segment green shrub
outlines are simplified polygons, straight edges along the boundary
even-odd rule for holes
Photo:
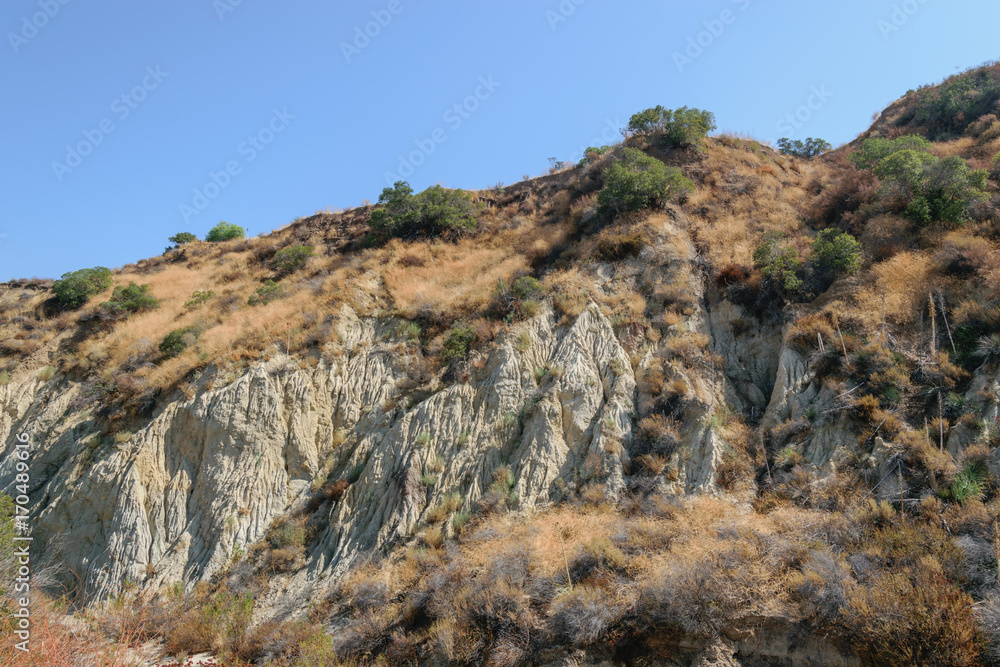
[[[811,245],[811,260],[819,271],[836,275],[855,274],[861,267],[862,259],[861,244],[851,235],[836,229],[826,229],[821,231]]]
[[[403,321],[396,326],[396,335],[414,341],[418,341],[422,333],[422,329],[418,323]]]
[[[641,151],[633,148],[625,148],[619,158],[605,171],[605,184],[598,196],[598,203],[601,213],[606,217],[614,218],[621,214],[653,207],[660,207],[669,201],[686,193],[693,189],[693,183],[684,177],[679,168],[672,167],[668,168],[663,162],[648,156]]]
[[[976,358],[988,360],[995,360],[1000,359],[1000,334],[993,333],[980,338],[974,354]]]
[[[190,298],[185,302],[184,307],[187,310],[194,310],[215,297],[216,293],[211,290],[206,291],[197,291],[193,292]]]
[[[478,216],[482,210],[480,205],[475,204],[467,193],[459,190],[447,190],[439,186],[433,186],[415,196],[407,181],[397,181],[392,188],[385,188],[379,198],[379,206],[370,215],[369,224],[378,239],[397,237],[410,237],[420,234],[461,234],[473,231],[478,227]]]
[[[668,110],[660,105],[635,114],[631,118],[627,129],[630,134],[648,137],[650,141],[673,147],[687,147],[702,148],[704,136],[716,129],[715,115],[711,112],[685,106],[674,110]]]
[[[245,237],[245,230],[241,227],[221,220],[216,226],[212,228],[206,236],[206,241],[211,242],[220,242]]]
[[[795,249],[785,244],[780,234],[772,233],[766,235],[762,243],[754,251],[754,262],[766,278],[779,288],[787,292],[794,292],[802,286],[802,281],[796,274],[802,267],[802,263]]]
[[[442,362],[449,363],[457,359],[464,359],[468,354],[471,347],[477,339],[476,335],[470,327],[462,325],[455,325],[447,332],[440,355]]]
[[[986,490],[986,483],[989,475],[988,471],[981,462],[969,462],[955,477],[950,488],[952,498],[957,502],[964,505],[971,500],[981,500]]]
[[[295,272],[304,266],[306,262],[314,253],[314,247],[307,245],[297,245],[299,246],[287,247],[277,252],[271,260],[271,267],[281,275],[285,275]]]
[[[127,286],[119,286],[115,288],[109,301],[102,303],[101,307],[114,313],[122,315],[128,315],[155,309],[159,307],[159,302],[151,293],[151,287],[147,284],[139,285],[131,281]]]
[[[53,366],[49,365],[44,367],[40,369],[37,375],[37,379],[41,381],[46,382],[52,379],[56,375],[56,370]]]
[[[168,241],[169,241],[177,246],[193,242],[198,241],[198,237],[194,234],[187,232],[181,232],[169,237]]]
[[[543,295],[544,289],[538,280],[529,276],[523,276],[509,283],[500,278],[494,292],[493,300],[489,310],[492,317],[509,322],[536,315],[540,309],[540,305],[537,300]]]
[[[252,306],[265,305],[283,296],[283,287],[272,280],[267,280],[263,285],[256,290],[254,294],[249,297],[248,304]]]
[[[272,545],[277,549],[302,546],[306,543],[307,535],[305,528],[297,522],[284,520],[275,529],[272,541]]]
[[[53,283],[53,291],[62,305],[73,309],[81,307],[89,298],[108,289],[112,283],[112,275],[110,269],[99,267],[89,268],[63,274],[61,278]]]
[[[0,371],[0,386],[5,386],[9,385],[12,380],[11,374],[6,371]]]
[[[460,533],[467,524],[470,518],[468,512],[456,512],[452,518],[452,527],[455,533]]]
[[[579,165],[582,166],[597,161],[602,156],[613,150],[612,146],[604,145],[599,148],[595,147],[588,147],[584,152],[584,157],[580,160]]]
[[[166,335],[159,346],[159,350],[164,356],[168,358],[176,356],[182,353],[188,347],[196,342],[200,334],[199,328],[195,326],[189,326],[189,327],[173,330]]]
[[[987,197],[984,191],[989,174],[986,170],[972,170],[960,156],[939,158],[930,153],[931,145],[925,138],[910,135],[891,140],[882,138],[869,139],[849,159],[858,168],[872,171],[882,182],[879,194],[883,199],[898,202],[904,215],[917,223],[925,225],[935,221],[954,223],[964,222],[969,218],[972,206]]]
[[[809,137],[804,142],[801,140],[792,140],[788,138],[782,138],[778,140],[779,152],[785,155],[789,155],[806,159],[810,159],[830,150],[832,147],[826,140]]]
[[[937,139],[940,135],[957,134],[961,132],[970,124],[984,115],[996,113],[997,105],[1000,100],[1000,73],[995,66],[976,68],[951,77],[938,86],[925,88],[917,92],[917,102],[914,119],[919,123],[928,125],[932,138]]]

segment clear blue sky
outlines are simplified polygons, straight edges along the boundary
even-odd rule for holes
[[[450,187],[479,188],[545,172],[548,158],[577,159],[585,146],[613,139],[634,111],[653,105],[702,107],[716,112],[720,130],[741,131],[762,139],[822,137],[836,145],[850,140],[869,125],[872,115],[908,90],[1000,56],[996,38],[1000,7],[994,0],[847,0],[819,3],[753,0],[674,1],[620,0],[351,1],[177,0],[173,2],[54,0],[7,0],[0,11],[3,106],[2,217],[0,221],[0,277],[50,277],[93,264],[114,267],[162,252],[168,236],[182,230],[202,235],[222,218],[258,235],[325,208],[346,208],[376,199],[404,158],[420,165],[406,176],[417,191],[438,182]],[[798,129],[778,122],[797,111],[805,120]],[[379,17],[386,26],[370,25],[368,44],[356,35]],[[704,46],[684,53],[699,38]]]

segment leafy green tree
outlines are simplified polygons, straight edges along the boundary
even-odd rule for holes
[[[217,225],[210,230],[206,236],[206,241],[211,242],[220,242],[245,237],[245,230],[241,227],[221,220]]]
[[[669,168],[661,161],[648,156],[640,150],[632,148],[625,148],[619,158],[605,171],[605,184],[598,196],[598,204],[602,214],[608,217],[616,217],[624,213],[652,207],[660,207],[669,201],[686,193],[693,189],[694,184],[683,176],[681,171],[673,166]]]
[[[925,225],[935,221],[950,223],[961,223],[969,219],[972,205],[988,197],[984,191],[989,174],[986,170],[972,170],[960,156],[939,158],[931,153],[931,143],[915,134],[891,140],[881,138],[869,139],[849,159],[857,168],[871,171],[883,182],[879,193],[884,199],[900,201],[905,215],[916,222]]]
[[[406,181],[397,181],[392,188],[385,188],[379,198],[379,206],[370,214],[369,223],[378,238],[410,237],[420,234],[465,234],[478,228],[478,216],[481,212],[481,206],[475,204],[467,193],[459,190],[448,190],[438,186],[433,186],[416,195]]]
[[[124,315],[133,314],[159,308],[159,301],[152,295],[150,285],[146,284],[140,285],[131,281],[127,286],[119,286],[115,288],[109,301],[102,303],[101,307],[113,313]]]
[[[986,114],[996,113],[997,105],[1000,100],[1000,71],[995,67],[978,67],[949,78],[938,86],[928,87],[916,92],[917,100],[914,119],[918,123],[928,126],[932,137],[936,139],[944,135],[954,135],[963,131],[967,126]]]
[[[753,256],[755,265],[759,268],[765,277],[781,289],[787,292],[797,291],[802,285],[802,281],[796,273],[802,268],[802,263],[795,249],[785,244],[781,235],[776,233],[768,233],[764,238],[762,243],[756,248]]]
[[[98,266],[67,273],[54,283],[53,290],[57,298],[63,306],[74,309],[81,307],[91,297],[108,289],[112,283],[112,274],[108,268]]]
[[[861,244],[851,235],[836,229],[826,229],[821,231],[811,245],[811,260],[819,271],[839,275],[856,273],[861,267],[862,261]]]
[[[188,243],[198,241],[198,237],[194,234],[187,232],[181,232],[169,237],[168,240],[178,246]]]
[[[287,275],[301,269],[309,258],[314,254],[314,250],[313,246],[305,245],[299,245],[282,249],[275,254],[271,261],[271,267],[281,275]]]
[[[196,342],[200,334],[200,329],[196,326],[190,326],[185,328],[173,330],[166,335],[159,346],[160,352],[167,358],[175,357],[181,353]]]
[[[918,135],[906,135],[895,139],[875,138],[866,140],[859,149],[850,155],[848,159],[856,168],[864,170],[875,170],[883,160],[896,152],[910,150],[929,154],[932,146],[929,141]]]
[[[801,140],[792,140],[788,138],[782,138],[778,140],[779,153],[807,159],[810,159],[830,150],[832,147],[826,140],[809,137],[804,142]]]
[[[685,106],[672,111],[659,105],[634,114],[630,119],[627,130],[630,135],[646,136],[650,141],[673,147],[683,148],[688,147],[701,148],[708,133],[716,129],[715,115],[711,112]]]

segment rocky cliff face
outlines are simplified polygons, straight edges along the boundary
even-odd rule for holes
[[[750,328],[737,322],[752,317],[705,286],[695,248],[676,222],[664,217],[656,223],[656,239],[637,256],[616,266],[592,264],[587,277],[601,290],[624,281],[641,290],[666,277],[683,278],[691,310],[674,329],[680,334],[702,334],[717,359],[712,364],[690,364],[667,351],[671,339],[653,340],[616,328],[594,302],[568,319],[546,304],[538,315],[502,334],[489,349],[475,353],[466,366],[428,379],[423,392],[411,393],[420,350],[397,335],[395,322],[342,308],[330,352],[315,367],[277,354],[223,385],[206,370],[190,397],[179,394],[163,404],[144,428],[112,445],[97,435],[84,387],[58,376],[48,381],[23,376],[0,388],[0,433],[5,455],[0,466],[0,489],[11,490],[14,479],[12,452],[16,433],[30,433],[33,445],[30,500],[41,566],[51,565],[60,584],[98,599],[115,594],[129,580],[155,586],[180,580],[189,584],[210,577],[264,536],[275,519],[306,503],[317,478],[354,479],[344,496],[325,509],[316,536],[296,577],[304,585],[340,575],[361,555],[408,540],[429,510],[456,492],[467,509],[485,494],[502,466],[510,466],[518,505],[525,509],[550,503],[586,478],[601,481],[610,495],[627,484],[644,394],[636,379],[655,366],[683,384],[689,397],[678,410],[681,440],[669,462],[678,473],[664,490],[675,493],[717,493],[716,472],[728,445],[710,417],[724,405],[772,425],[819,414],[802,447],[807,460],[823,469],[850,435],[837,410],[838,392],[812,376],[806,358],[784,345],[781,326],[760,321]],[[983,377],[972,384],[974,390],[997,379]]]

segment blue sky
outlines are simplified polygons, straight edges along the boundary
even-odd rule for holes
[[[417,191],[437,182],[449,187],[481,188],[545,172],[549,158],[577,159],[586,145],[614,141],[632,113],[650,106],[694,106],[715,111],[720,130],[739,131],[763,139],[821,137],[836,145],[850,140],[869,125],[873,115],[910,89],[1000,56],[995,37],[1000,5],[990,0],[850,0],[816,3],[740,0],[695,2],[635,0],[481,0],[477,2],[394,0],[265,2],[261,0],[177,0],[171,3],[67,0],[7,0],[0,12],[2,77],[7,101],[1,106],[3,215],[0,219],[0,278],[52,276],[91,265],[115,267],[162,252],[168,236],[181,230],[203,234],[221,219],[244,226],[253,235],[282,227],[301,215],[374,201],[393,176],[407,179]]]

